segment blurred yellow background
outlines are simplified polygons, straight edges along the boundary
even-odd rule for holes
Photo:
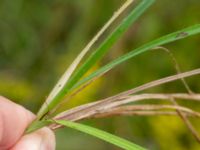
[[[44,101],[51,89],[70,63],[87,43],[120,6],[125,1],[121,0],[42,0],[16,0],[12,1],[6,0],[0,0],[0,94],[24,106],[28,109],[36,113],[40,106]],[[83,122],[90,125],[107,131],[128,139],[136,143],[153,150],[196,150],[200,149],[200,145],[196,142],[183,123],[178,117],[152,116],[154,117],[117,117],[91,120]],[[117,57],[131,50],[144,43],[166,34],[177,30],[200,22],[200,0],[157,0],[155,4],[145,13],[113,47],[108,55],[99,63],[95,67],[97,68]],[[110,72],[78,96],[69,106],[73,106],[107,97],[150,81],[176,73],[171,59],[165,52],[157,50],[148,52],[133,59]],[[57,150],[118,150],[116,147],[89,136],[70,129],[62,129],[57,131]],[[191,70],[199,67],[200,47],[200,34],[165,46],[173,53],[181,67],[182,71]],[[160,87],[154,88],[144,92],[161,92],[165,93],[176,92],[186,92],[181,82],[177,81]],[[200,81],[199,76],[186,79],[193,92],[200,92]],[[196,127],[200,129],[198,120],[193,120]],[[199,110],[198,106],[195,104],[186,103]],[[112,28],[106,33],[107,36]],[[129,11],[123,14],[124,17]]]

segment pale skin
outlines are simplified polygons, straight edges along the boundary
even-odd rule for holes
[[[52,131],[48,128],[43,128],[30,134],[24,134],[24,132],[29,124],[30,124],[35,117],[31,112],[27,110],[23,107],[17,104],[16,104],[9,100],[1,96],[0,97],[0,150],[55,150],[55,137],[53,131]]]

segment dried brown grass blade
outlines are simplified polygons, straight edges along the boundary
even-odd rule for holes
[[[164,115],[177,116],[177,113],[173,111],[130,111],[126,112],[116,112],[104,113],[95,115],[90,117],[89,119],[92,118],[90,119],[95,118],[105,118],[117,116],[151,116]],[[194,117],[189,114],[184,114],[190,117]]]
[[[197,69],[190,71],[175,75],[170,76],[157,80],[153,81],[143,85],[139,86],[135,88],[121,93],[116,95],[99,101],[92,103],[84,105],[74,108],[70,110],[68,110],[62,113],[55,117],[58,118],[65,118],[65,116],[73,116],[73,114],[77,114],[76,115],[80,113],[80,116],[82,112],[89,112],[93,110],[98,110],[99,108],[107,106],[108,104],[112,104],[113,102],[118,101],[124,98],[125,96],[125,98],[130,95],[135,93],[140,92],[147,89],[170,82],[183,78],[191,76],[200,74],[200,69]],[[194,95],[190,97],[193,98],[194,96]]]
[[[185,116],[185,112],[184,114],[183,111],[179,109],[176,109],[177,113],[183,121],[189,130],[197,141],[200,143],[200,137],[198,133],[195,128],[194,128],[192,124],[188,118],[186,114]],[[172,104],[174,104],[174,106],[178,106],[179,108],[179,106],[175,99],[173,98],[169,99],[171,100]]]
[[[164,114],[170,112],[171,115],[171,111],[168,111],[171,109],[180,111],[185,115],[187,116],[200,117],[200,113],[198,112],[196,112],[191,109],[184,107],[180,106],[166,105],[150,105],[146,104],[144,105],[140,105],[122,106],[118,107],[100,112],[99,112],[93,116],[90,116],[93,118],[104,117],[102,116],[106,117],[107,115],[109,116],[121,114],[122,115],[127,114],[131,115],[132,114],[134,115],[136,111],[137,113],[135,114],[142,112],[140,113],[145,114],[146,110],[148,113],[146,114],[147,116],[149,112],[153,112],[149,114],[155,114],[155,116],[157,112],[162,112]],[[161,114],[159,113],[158,113],[159,115]],[[165,111],[162,110],[164,109]],[[176,112],[175,113],[178,115]],[[172,114],[174,114],[173,112]]]
[[[198,133],[195,128],[194,128],[187,115],[188,114],[186,114],[180,110],[177,109],[176,111],[177,111],[178,116],[180,116],[180,117],[183,121],[196,140],[200,143],[200,137]],[[181,70],[179,65],[177,61],[172,52],[168,49],[164,47],[157,47],[152,50],[160,50],[160,49],[166,52],[171,58],[175,67],[175,69],[177,73],[181,73]],[[190,94],[194,94],[194,93],[189,86],[184,78],[181,78],[181,80],[184,86],[188,92]],[[174,98],[170,98],[171,101],[174,106],[179,106],[179,105]]]
[[[97,102],[91,103],[74,108],[62,114],[64,115],[60,116],[57,116],[56,119],[64,119],[74,121],[76,121],[91,117],[92,116],[99,113],[100,112],[102,112],[106,110],[109,110],[128,103],[138,101],[152,99],[158,99],[169,100],[170,97],[178,98],[179,99],[183,99],[188,100],[186,99],[194,100],[200,102],[200,94],[188,95],[190,94],[142,94],[138,95],[134,95],[117,101],[116,102],[106,103],[108,101],[104,101],[104,103]]]
[[[164,47],[160,46],[153,49],[154,50],[162,50],[168,54],[172,60],[172,61],[174,65],[175,71],[176,69],[177,74],[180,74],[182,72],[180,68],[180,66],[175,57],[173,53],[168,49]],[[182,78],[179,80],[181,80],[185,88],[188,92],[188,93],[193,94],[193,92],[187,83],[185,79],[186,78]]]
[[[68,100],[72,98],[80,92],[89,85],[104,74],[103,72],[102,74],[96,77],[92,80],[86,83],[72,93],[70,94],[69,95],[66,99],[55,108],[55,110],[59,109],[60,105],[61,106],[67,102],[68,102]],[[168,49],[164,47],[160,46],[157,47],[155,47],[155,48],[151,50],[162,50],[168,54],[172,60],[172,62],[174,65],[175,71],[176,69],[177,74],[181,74],[181,70],[179,65],[175,57],[172,52]],[[182,81],[182,82],[184,86],[188,92],[188,93],[192,94],[194,93],[189,86],[186,81],[184,77],[179,79]],[[117,96],[116,94],[115,98]]]

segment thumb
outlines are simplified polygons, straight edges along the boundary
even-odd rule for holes
[[[24,135],[13,148],[10,149],[12,150],[55,150],[55,138],[53,132],[48,128],[43,128],[39,130],[30,134]]]

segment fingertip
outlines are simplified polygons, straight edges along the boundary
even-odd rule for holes
[[[23,134],[26,128],[34,118],[34,116],[32,113],[21,106],[17,104],[16,104],[2,96],[0,96],[0,149],[7,149],[15,144]]]
[[[28,150],[55,150],[55,136],[53,132],[53,131],[46,127],[41,129],[40,129],[33,133],[29,134],[23,136],[19,141],[11,150],[23,150],[21,149]]]

